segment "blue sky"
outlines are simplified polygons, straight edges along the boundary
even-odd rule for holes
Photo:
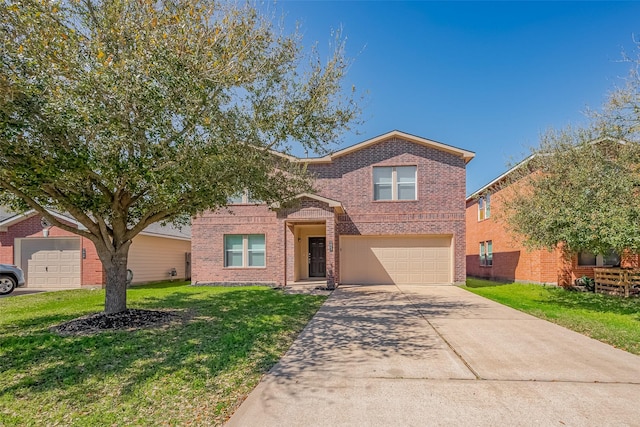
[[[599,109],[609,92],[627,75],[631,65],[621,61],[623,51],[632,56],[638,55],[633,36],[640,40],[640,2],[489,2],[301,1],[283,0],[268,8],[284,14],[286,26],[300,21],[304,45],[308,48],[316,41],[324,48],[332,41],[332,31],[341,28],[347,44],[347,53],[354,61],[345,82],[366,93],[362,103],[364,123],[358,127],[358,133],[345,134],[338,147],[344,147],[395,129],[476,152],[476,158],[469,163],[467,171],[467,192],[471,193],[505,171],[509,163],[524,158],[530,146],[537,146],[540,134],[549,128],[560,128],[585,122],[584,111],[588,108]]]

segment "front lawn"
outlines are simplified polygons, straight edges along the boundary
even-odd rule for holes
[[[632,353],[640,355],[640,298],[624,298],[599,294],[569,291],[562,288],[547,286],[519,284],[503,284],[479,279],[468,279],[464,288],[469,291],[519,310],[560,325]]]
[[[287,295],[275,290],[259,287],[189,287],[184,284],[165,283],[133,288],[128,291],[129,308],[146,309],[177,309],[185,312],[185,320],[181,323],[154,329],[108,332],[92,336],[59,336],[48,329],[62,322],[103,309],[104,292],[83,290],[46,293],[0,299],[0,425],[76,425],[80,426],[131,425],[193,425],[206,426],[222,424],[260,380],[261,376],[276,363],[300,331],[324,301],[325,297],[302,295]]]

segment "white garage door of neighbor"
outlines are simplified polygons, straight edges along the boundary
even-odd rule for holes
[[[346,284],[446,284],[451,283],[451,236],[341,236],[340,245],[340,269],[341,283]]]
[[[25,238],[20,241],[21,264],[26,276],[27,286],[33,288],[72,288],[81,286],[81,246],[79,238]]]

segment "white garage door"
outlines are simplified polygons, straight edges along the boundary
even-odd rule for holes
[[[341,236],[340,245],[340,269],[341,283],[346,284],[446,284],[451,283],[451,236]]]
[[[21,266],[25,273],[27,286],[31,288],[72,288],[81,286],[81,246],[79,238],[26,238],[20,240]]]

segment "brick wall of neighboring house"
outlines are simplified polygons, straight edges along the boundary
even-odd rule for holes
[[[315,176],[316,195],[342,202],[345,214],[334,215],[321,201],[315,209],[331,212],[330,216],[318,215],[326,223],[327,241],[333,240],[333,253],[327,253],[327,274],[339,277],[339,236],[344,234],[355,235],[451,235],[454,248],[455,282],[462,282],[466,279],[464,206],[466,181],[465,161],[456,155],[399,138],[392,138],[335,158],[331,163],[310,163],[307,170]],[[233,206],[233,214],[225,210],[205,213],[193,220],[192,247],[193,273],[191,278],[195,281],[273,281],[280,283],[284,273],[284,221],[302,220],[309,211],[276,215],[264,206]],[[224,233],[266,233],[268,239],[266,268],[260,270],[224,269],[223,238]],[[373,166],[410,166],[417,166],[417,201],[373,201]],[[287,280],[291,280],[293,272],[293,257],[287,257]],[[287,249],[293,244],[293,237],[287,229]]]
[[[490,218],[478,221],[478,200],[474,198],[469,198],[466,203],[466,235],[467,245],[466,262],[467,272],[469,276],[489,279],[538,283],[555,283],[562,286],[572,285],[578,278],[585,276],[594,278],[594,266],[583,266],[578,264],[578,256],[574,254],[567,258],[559,248],[553,251],[543,250],[529,250],[519,243],[496,217],[500,214],[502,200],[509,196],[509,186],[500,190],[491,193],[491,214]],[[480,242],[492,240],[493,250],[493,266],[481,266],[479,256]],[[621,267],[637,267],[639,263],[638,255],[628,253],[621,256]]]
[[[491,213],[489,218],[480,221],[478,214],[478,199],[466,200],[466,231],[467,251],[466,256],[467,274],[470,276],[497,280],[531,282],[536,283],[558,283],[561,275],[559,268],[561,264],[561,255],[559,251],[537,250],[528,250],[523,246],[507,231],[505,227],[496,217],[499,213],[501,208],[501,201],[505,194],[502,190],[491,194]],[[479,257],[480,249],[480,242],[492,241],[493,251],[493,266],[481,266]]]
[[[16,263],[14,256],[14,242],[16,238],[26,238],[30,237],[34,238],[43,237],[42,226],[40,222],[41,218],[39,215],[34,215],[9,227],[6,232],[0,232],[0,263]],[[102,284],[104,280],[104,273],[94,245],[91,241],[83,237],[82,238],[75,234],[61,229],[57,227],[51,227],[49,231],[49,237],[73,237],[81,239],[81,248],[86,254],[86,258],[82,260],[81,267],[81,281],[82,285],[93,286]],[[66,222],[69,226],[74,226],[71,222]]]
[[[594,278],[594,266],[583,266],[578,264],[578,257],[574,255],[569,260],[559,255],[558,267],[559,271],[559,284],[564,285],[569,285],[574,283],[576,279],[586,276],[590,278]],[[620,266],[623,268],[637,268],[640,266],[639,261],[639,255],[627,252],[620,257]]]

